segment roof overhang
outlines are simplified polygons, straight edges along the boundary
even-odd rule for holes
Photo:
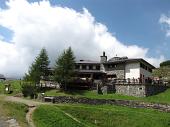
[[[128,59],[115,61],[107,62],[103,63],[107,65],[110,64],[116,64],[123,63],[121,64],[130,63],[137,62],[141,62],[148,65],[153,69],[155,69],[155,67],[148,62],[141,58],[137,58],[139,59]]]

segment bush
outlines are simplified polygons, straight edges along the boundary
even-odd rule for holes
[[[36,85],[33,84],[28,82],[24,82],[22,85],[22,90],[21,90],[23,94],[24,97],[28,97],[28,96],[32,98],[36,98],[37,96],[37,90]]]

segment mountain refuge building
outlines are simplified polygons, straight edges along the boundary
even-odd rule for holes
[[[143,59],[141,58],[137,58],[133,59],[126,57],[114,57],[108,60],[107,59],[107,55],[106,57],[105,53],[104,51],[102,56],[100,56],[100,62],[87,60],[81,60],[76,62],[75,69],[78,74],[79,72],[79,76],[83,78],[91,78],[95,80],[100,79],[102,75],[103,76],[105,75],[106,78],[111,80],[124,80],[124,82],[133,82],[144,83],[148,83],[151,81],[152,77],[152,69],[156,68],[155,67]]]
[[[165,86],[156,84],[157,85],[152,84],[153,77],[152,76],[152,70],[156,68],[153,65],[141,58],[116,57],[118,56],[108,59],[107,58],[104,51],[102,56],[100,56],[100,61],[82,60],[77,61],[75,64],[75,71],[80,78],[86,80],[91,80],[94,82],[96,82],[102,79],[107,79],[114,88],[115,92],[121,94],[134,96],[143,97],[155,94],[163,91],[166,89]]]

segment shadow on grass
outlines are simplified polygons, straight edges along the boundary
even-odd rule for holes
[[[77,90],[71,89],[73,90],[68,89],[70,90],[64,91],[63,90],[59,92],[64,92],[65,94],[74,95],[83,95],[88,91],[86,90]]]

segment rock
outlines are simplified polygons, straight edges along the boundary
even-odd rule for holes
[[[7,120],[6,123],[7,123],[9,127],[20,127],[18,123],[15,119],[12,118],[12,119]]]
[[[106,86],[104,86],[100,89],[102,90],[102,94],[107,94],[108,92],[108,87]]]
[[[0,118],[0,127],[7,127],[8,125],[3,118]]]

